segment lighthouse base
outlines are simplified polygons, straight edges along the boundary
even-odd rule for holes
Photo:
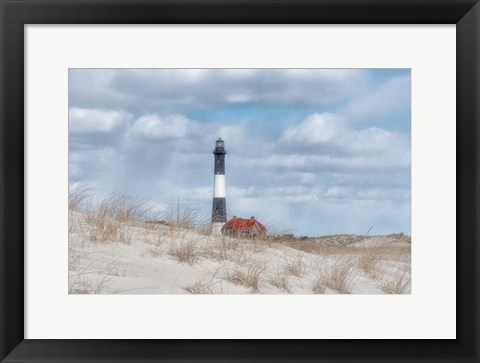
[[[214,198],[213,200],[212,215],[212,223],[224,223],[227,221],[226,212],[226,198]]]

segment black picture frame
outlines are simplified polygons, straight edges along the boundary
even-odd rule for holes
[[[114,362],[166,361],[289,362],[323,361],[334,362],[479,362],[479,172],[480,5],[477,0],[260,0],[166,0],[75,0],[0,0],[1,25],[0,154],[0,254],[1,258],[0,323],[0,360],[7,362]],[[24,177],[24,118],[24,24],[217,24],[456,24],[457,97],[456,135],[457,149],[457,339],[451,340],[181,340],[24,340]]]

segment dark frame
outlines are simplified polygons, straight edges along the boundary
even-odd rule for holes
[[[0,0],[1,29],[0,122],[0,258],[0,359],[5,362],[142,361],[245,361],[272,362],[277,361],[382,362],[480,362],[479,331],[479,195],[480,55],[480,5],[477,0],[198,0],[43,0]],[[326,23],[353,24],[456,24],[457,99],[457,340],[448,340],[202,340],[28,340],[24,339],[24,160],[24,24],[155,24],[159,23],[306,24]]]

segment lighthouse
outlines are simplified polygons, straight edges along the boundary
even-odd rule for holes
[[[213,196],[212,219],[212,223],[224,223],[227,221],[226,214],[226,204],[225,181],[225,157],[226,151],[224,145],[224,141],[219,137],[215,144],[215,148],[213,152],[214,156],[214,189]]]

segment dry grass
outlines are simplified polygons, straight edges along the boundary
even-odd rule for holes
[[[213,244],[209,244],[204,248],[203,254],[208,258],[210,258],[216,261],[235,260],[236,258],[235,254],[232,252],[239,251],[241,246],[241,242],[237,239],[231,238],[224,236],[220,236],[217,238],[215,238]]]
[[[353,275],[354,263],[351,259],[338,259],[331,267],[327,269],[325,275],[321,279],[325,286],[339,293],[344,294],[349,294],[351,291],[352,284],[354,277]]]
[[[98,210],[86,215],[86,221],[89,227],[89,239],[94,242],[100,243],[104,243],[109,241],[113,241],[117,240],[120,230],[122,226],[119,221],[115,218],[110,209],[106,206],[101,206]]]
[[[287,292],[290,292],[289,282],[288,279],[288,275],[284,273],[279,273],[277,272],[274,276],[271,281],[272,285],[276,287],[281,290],[283,290]]]
[[[146,220],[149,213],[149,206],[146,200],[138,198],[133,198],[126,196],[122,195],[112,194],[105,201],[106,205],[109,206],[112,211],[115,218],[121,222],[129,223],[134,222],[142,222]]]
[[[85,204],[91,199],[94,193],[94,189],[92,187],[84,185],[75,185],[69,184],[69,200],[68,209],[71,211],[79,211],[85,208]]]
[[[75,211],[71,210],[69,210],[68,227],[68,232],[69,234],[76,233],[84,233],[85,229],[85,226],[82,219],[80,218],[76,218],[74,215]]]
[[[197,281],[194,285],[184,288],[184,290],[192,294],[212,294],[213,290],[211,282]]]
[[[75,274],[69,277],[69,283],[68,290],[70,294],[100,294],[103,290],[106,284],[114,277],[112,273],[113,270],[118,261],[114,259],[109,259],[110,256],[106,254],[102,254],[94,259]],[[75,253],[75,258],[80,259],[79,255]],[[77,266],[75,266],[75,271],[77,270]],[[97,265],[101,266],[100,270]],[[72,254],[72,251],[68,252]]]
[[[409,260],[411,246],[381,246],[363,247],[347,246],[323,245],[309,239],[301,239],[292,237],[288,235],[273,235],[267,237],[265,243],[271,246],[278,246],[283,245],[303,252],[315,254],[323,256],[330,255],[362,255],[368,253],[375,253],[382,258],[406,262]]]
[[[231,261],[241,266],[243,266],[253,259],[254,251],[253,252],[249,245],[245,244],[241,244],[232,254],[231,257]]]
[[[403,274],[392,277],[384,281],[382,285],[382,290],[389,294],[406,294],[411,280],[410,275],[405,271]]]
[[[164,255],[165,236],[158,230],[153,232],[151,229],[141,229],[144,242],[151,246],[146,249],[146,253],[152,257],[160,257]]]
[[[150,245],[159,246],[164,244],[166,238],[165,233],[160,233],[163,232],[159,230],[153,231],[155,230],[145,229],[141,229],[140,231],[142,236],[145,243]]]
[[[358,261],[358,265],[366,274],[374,279],[378,277],[378,264],[380,260],[379,249],[370,247],[368,248],[362,249],[363,253],[359,257]]]
[[[153,246],[146,249],[146,252],[149,256],[154,257],[154,258],[163,256],[165,251],[162,245],[157,245],[159,246]]]
[[[198,261],[201,255],[201,251],[197,247],[193,241],[190,240],[186,241],[182,241],[177,245],[173,246],[168,253],[178,261],[182,263],[186,263],[192,265]]]
[[[82,210],[85,206],[87,201],[90,200],[94,192],[93,189],[87,186],[69,185],[69,202],[68,207],[69,211],[68,228],[69,233],[78,233],[83,232],[83,226],[80,220],[74,217],[74,213]]]
[[[200,233],[204,232],[206,234],[211,233],[210,223],[210,216],[205,214],[200,206],[196,203],[186,200],[178,201],[178,204],[172,205],[170,209],[164,214],[162,219],[166,221],[168,225],[177,228],[194,230]]]
[[[86,275],[82,275],[72,283],[69,287],[69,294],[101,294],[103,291],[106,285],[113,277],[108,274],[104,274],[101,278],[96,279],[92,279],[92,278]]]
[[[299,238],[287,234],[277,235],[270,234],[261,238],[235,238],[219,235],[196,209],[184,209],[177,219],[172,216],[162,220],[149,218],[148,205],[141,200],[113,194],[97,203],[92,203],[92,189],[76,187],[69,195],[69,232],[73,233],[69,238],[69,269],[71,278],[70,293],[101,293],[110,279],[122,276],[122,271],[110,267],[110,259],[95,265],[95,270],[81,271],[86,260],[91,260],[91,256],[86,258],[80,251],[92,249],[97,252],[111,249],[128,251],[123,255],[128,259],[127,254],[136,249],[119,245],[134,243],[142,248],[138,257],[160,257],[167,254],[178,262],[192,265],[207,258],[205,266],[222,265],[220,281],[228,286],[232,283],[243,286],[253,293],[260,293],[262,281],[268,278],[267,285],[290,293],[294,290],[311,291],[316,294],[332,293],[351,294],[356,272],[378,281],[369,283],[381,287],[386,293],[403,294],[410,290],[410,245],[381,245],[366,247],[369,243],[357,245],[349,244],[343,246],[321,245],[315,239]],[[199,280],[190,286],[184,287],[184,291],[194,294],[210,294],[215,292],[211,281]],[[315,280],[309,278],[320,272],[320,276]],[[386,281],[385,276],[395,276]],[[128,271],[134,275],[134,267]],[[393,269],[394,274],[386,274]]]
[[[304,275],[306,268],[306,266],[303,260],[303,256],[299,254],[289,261],[287,258],[286,263],[285,270],[290,274],[298,277],[302,277]]]
[[[249,288],[252,293],[256,293],[259,292],[259,284],[263,276],[266,267],[264,263],[257,262],[253,262],[247,266],[243,266],[236,268],[233,272],[229,277],[229,280],[235,283]]]
[[[69,271],[77,271],[78,267],[79,260],[80,258],[80,254],[77,249],[76,246],[69,246],[68,261],[68,265]]]
[[[399,247],[395,248],[388,248],[384,250],[383,256],[385,260],[400,262],[408,264],[410,264],[411,260],[411,247]]]
[[[118,242],[126,244],[130,244],[132,239],[133,227],[145,218],[148,213],[148,206],[146,202],[137,198],[131,198],[116,194],[112,194],[105,198],[98,204],[93,203],[94,191],[92,188],[84,186],[77,186],[69,188],[69,233],[73,232],[88,233],[89,240],[97,243]],[[83,220],[85,225],[80,224],[81,219],[72,217],[74,212],[81,212],[84,216]]]
[[[69,286],[69,293],[72,294],[93,294],[98,293],[99,289],[96,287],[94,287],[93,281],[86,276],[82,276]]]
[[[321,279],[317,279],[312,286],[312,292],[315,294],[324,294],[326,290],[326,286],[323,279],[319,278]]]
[[[139,199],[131,198],[115,194],[110,195],[98,203],[94,203],[95,193],[93,187],[73,185],[69,187],[69,268],[70,273],[68,291],[73,294],[101,294],[110,280],[115,277],[125,277],[129,266],[120,264],[118,260],[108,253],[103,253],[86,265],[82,265],[82,261],[92,259],[88,255],[95,254],[99,244],[116,243],[130,244],[135,228],[144,217],[148,211],[145,203]],[[93,249],[92,253],[84,253],[83,248]]]
[[[131,244],[134,229],[132,226],[126,225],[122,225],[118,228],[117,233],[117,239],[120,243],[127,244]]]
[[[211,223],[210,222],[206,222],[208,223],[201,224],[197,229],[198,232],[203,235],[209,237],[213,235],[214,231],[214,229]]]

